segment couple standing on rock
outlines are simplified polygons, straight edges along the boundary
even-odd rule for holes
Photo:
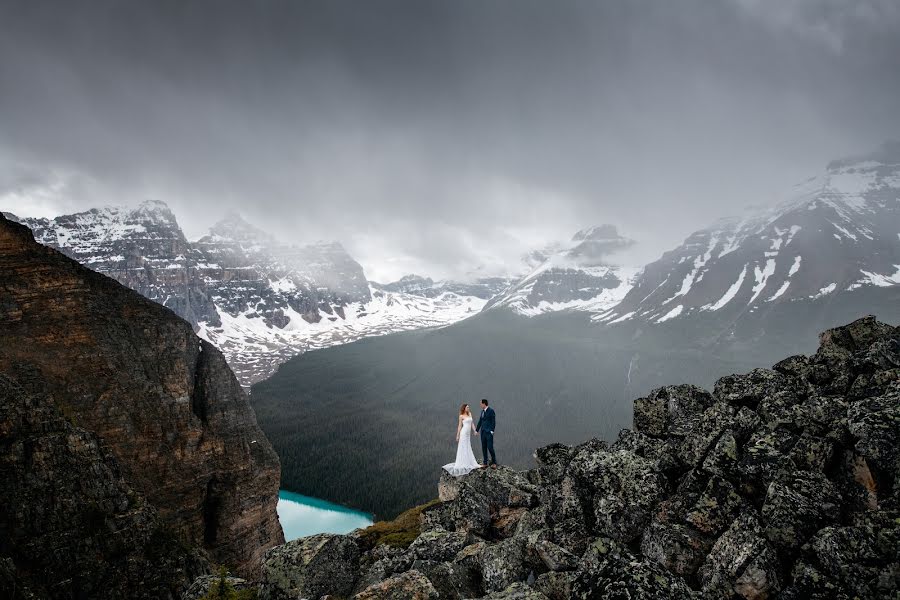
[[[467,403],[462,404],[459,415],[456,436],[458,444],[455,462],[442,467],[450,474],[459,477],[479,468],[490,466],[496,469],[497,463],[493,443],[494,434],[496,423],[496,414],[494,409],[489,407],[488,399],[481,399],[481,415],[476,426]],[[472,433],[481,436],[484,464],[478,463],[473,453],[470,440]],[[487,459],[490,454],[490,461]]]

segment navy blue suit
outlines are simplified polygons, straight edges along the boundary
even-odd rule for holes
[[[496,456],[494,449],[493,440],[496,423],[496,413],[490,406],[483,410],[476,427],[481,437],[484,464],[497,464]],[[488,454],[490,454],[491,462],[488,462]]]

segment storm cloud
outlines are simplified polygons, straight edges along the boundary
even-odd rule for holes
[[[371,278],[390,279],[411,271],[441,277],[500,271],[524,251],[596,223],[609,222],[640,242],[641,259],[650,259],[715,218],[785,198],[794,184],[820,171],[830,159],[866,151],[900,134],[900,5],[893,0],[824,0],[492,1],[128,1],[44,2],[0,0],[0,209],[41,217],[107,204],[134,204],[148,197],[169,202],[190,236],[197,236],[230,209],[290,242],[338,239],[362,262]]]

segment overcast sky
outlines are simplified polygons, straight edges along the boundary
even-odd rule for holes
[[[830,159],[868,150],[900,134],[900,6],[896,0],[598,0],[594,2],[473,0],[344,1],[26,1],[0,0],[0,208],[27,215],[49,216],[109,204],[135,204],[147,197],[166,201],[190,237],[196,237],[231,208],[289,242],[340,239],[374,279],[391,279],[410,271],[442,277],[497,270],[529,248],[608,221],[641,242],[643,257],[654,257],[715,218],[785,198],[793,184],[819,172]]]

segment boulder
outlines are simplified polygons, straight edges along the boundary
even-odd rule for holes
[[[776,371],[785,375],[799,379],[806,379],[810,369],[810,359],[804,355],[794,355],[781,360],[772,367],[772,370]]]
[[[714,399],[706,390],[692,385],[683,384],[662,387],[654,390],[646,397],[634,400],[634,430],[652,437],[663,437],[667,435],[681,435],[694,416],[706,409],[714,403]]]
[[[300,597],[310,597],[317,598],[324,595],[347,596],[353,589],[359,574],[360,551],[354,539],[348,535],[321,534],[295,540],[274,548],[267,553],[263,564],[260,600],[284,600]]]
[[[361,592],[353,596],[354,600],[435,600],[440,597],[438,592],[428,578],[417,570],[410,570],[370,586]]]
[[[728,428],[719,437],[711,448],[702,462],[702,471],[725,478],[731,478],[735,476],[739,459],[739,446],[736,438],[733,432]]]
[[[411,568],[425,575],[435,588],[441,599],[457,599],[481,596],[483,592],[480,573],[476,568],[457,563],[449,562],[415,561]]]
[[[796,431],[800,431],[808,425],[810,408],[803,403],[803,399],[792,390],[780,390],[763,397],[756,408],[757,413],[769,429],[781,427]]]
[[[759,519],[750,511],[741,514],[721,537],[716,541],[699,571],[699,576],[704,596],[714,598],[731,598],[736,595],[747,600],[764,600],[777,594],[781,588],[778,575],[779,565],[776,551],[763,536]]]
[[[681,578],[674,575],[658,564],[640,561],[613,540],[606,538],[600,538],[593,543],[585,553],[580,562],[571,586],[572,597],[583,598],[623,598],[647,600],[691,599],[693,595],[691,590]]]
[[[460,550],[454,558],[453,562],[474,568],[480,569],[482,564],[482,556],[485,550],[488,546],[486,542],[481,541],[469,545]]]
[[[504,590],[515,582],[522,581],[527,577],[528,571],[525,564],[524,547],[523,542],[514,537],[495,544],[486,546],[481,554],[481,570],[485,590],[491,592]]]
[[[539,479],[539,483],[548,484],[556,482],[560,480],[565,471],[573,452],[572,447],[559,443],[555,443],[537,449],[534,454],[535,461],[539,465],[537,471]]]
[[[790,393],[803,389],[795,379],[774,370],[759,368],[745,374],[728,375],[719,379],[715,384],[713,394],[719,400],[735,406],[743,406],[754,409],[765,399],[777,394]]]
[[[650,461],[628,451],[608,451],[593,456],[576,467],[573,459],[573,469],[578,468],[583,481],[594,492],[592,501],[595,532],[622,542],[629,542],[639,537],[643,528],[649,521],[656,506],[666,490],[666,480]]]
[[[535,581],[534,588],[539,591],[551,600],[568,600],[572,597],[572,585],[577,575],[575,571],[561,572],[555,572],[551,571],[538,576]]]
[[[900,382],[896,382],[884,395],[855,401],[850,406],[848,412],[848,427],[851,434],[856,438],[855,452],[865,458],[875,479],[876,489],[879,498],[896,497],[900,494]]]
[[[840,515],[840,498],[834,486],[822,473],[807,471],[781,472],[769,486],[761,511],[765,535],[767,539],[779,548],[798,548],[813,534],[826,525],[836,522]]]
[[[453,500],[458,496],[461,478],[453,476],[446,471],[442,469],[438,485],[438,497],[441,502],[449,502]]]
[[[878,321],[875,316],[869,315],[856,320],[846,325],[826,330],[819,337],[820,348],[816,355],[824,353],[835,353],[847,356],[859,351],[864,351],[883,338],[896,334],[896,328]]]
[[[676,451],[676,456],[680,464],[687,468],[693,468],[700,465],[710,450],[726,430],[734,431],[737,409],[725,403],[719,402],[709,407],[696,417],[679,441]]]
[[[620,431],[616,442],[612,445],[611,450],[622,450],[629,451],[652,462],[662,473],[672,473],[678,469],[679,464],[675,456],[676,441],[671,438],[660,439],[651,437],[634,430],[624,429]]]
[[[754,434],[745,447],[738,465],[742,493],[753,496],[762,496],[777,473],[783,470],[791,470],[795,468],[787,456],[797,440],[797,436],[785,430],[767,430],[763,429]]]
[[[518,582],[511,585],[504,590],[491,593],[484,597],[485,599],[496,600],[548,600],[547,596],[535,589],[521,582]]]
[[[812,435],[804,430],[788,455],[792,463],[800,470],[815,471],[823,473],[833,460],[835,444],[833,440]]]
[[[529,513],[528,509],[521,507],[514,508],[506,507],[501,507],[492,518],[488,536],[494,539],[501,539],[511,537],[517,532],[520,521]]]
[[[534,546],[534,550],[545,566],[548,571],[568,571],[573,570],[577,567],[578,558],[563,548],[547,540],[540,540]]]
[[[654,522],[646,530],[643,536],[640,547],[641,553],[647,560],[660,564],[672,573],[685,577],[693,576],[702,564],[711,545],[702,535],[695,530],[685,525],[677,523],[664,523]]]
[[[699,496],[694,504],[687,509],[685,521],[700,533],[708,535],[717,535],[730,525],[737,516],[743,505],[743,501],[732,485],[726,480],[712,476],[703,492]]]
[[[415,559],[435,561],[445,561],[452,560],[467,544],[468,537],[465,533],[457,532],[449,532],[438,530],[422,532],[412,543],[407,550],[408,554]]]

